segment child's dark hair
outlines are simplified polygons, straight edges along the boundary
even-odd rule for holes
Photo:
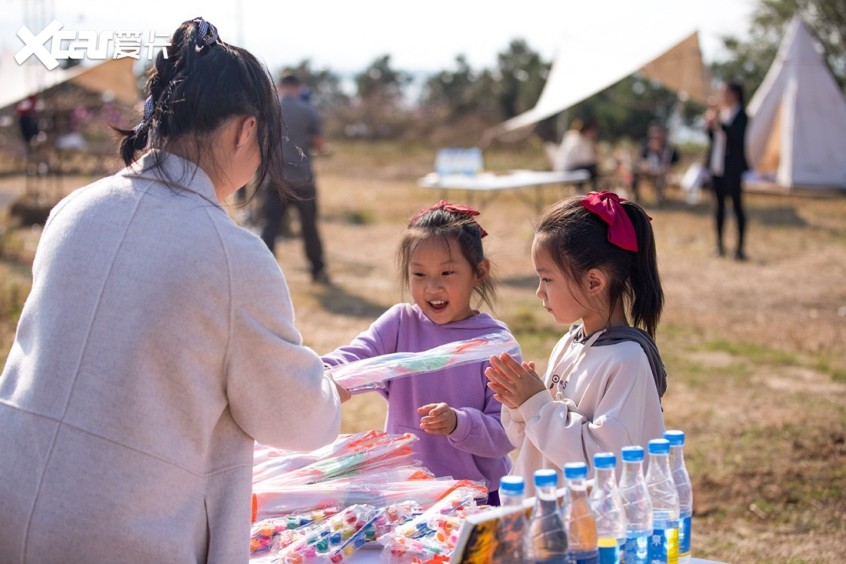
[[[657,266],[655,243],[649,217],[640,206],[630,201],[620,200],[620,204],[634,227],[638,249],[635,253],[617,246],[608,241],[608,224],[582,204],[583,195],[555,203],[546,209],[541,216],[536,230],[537,242],[564,274],[577,283],[592,268],[606,269],[610,276],[610,292],[611,310],[622,298],[628,306],[632,325],[643,328],[653,339],[663,307],[664,297]]]
[[[482,274],[479,265],[486,260],[481,239],[487,234],[472,216],[479,214],[474,210],[461,206],[454,206],[442,201],[439,204],[414,216],[410,221],[401,241],[397,255],[398,269],[404,288],[408,288],[409,284],[408,270],[411,256],[418,244],[424,240],[435,238],[447,245],[451,240],[457,243],[464,258],[469,262],[477,276]],[[474,288],[474,291],[485,304],[492,309],[496,298],[494,283],[489,272]]]
[[[176,141],[192,143],[197,152],[210,151],[210,134],[226,120],[236,116],[254,116],[257,121],[257,134],[261,161],[256,176],[256,186],[268,178],[276,185],[283,186],[281,153],[282,129],[281,113],[273,81],[265,66],[246,50],[226,43],[218,38],[216,28],[201,18],[183,22],[173,35],[167,53],[159,52],[154,67],[150,70],[145,90],[148,95],[142,121],[132,130],[116,129],[122,135],[120,154],[125,164],[134,162],[138,153],[150,149],[167,149],[169,143]]]

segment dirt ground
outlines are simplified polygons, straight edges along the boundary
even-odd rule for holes
[[[710,201],[689,207],[679,192],[671,192],[671,201],[664,208],[655,208],[647,185],[644,204],[653,219],[666,304],[657,339],[670,377],[664,404],[666,426],[687,432],[686,458],[694,486],[694,556],[727,562],[840,562],[846,552],[846,212],[846,199],[747,194],[749,261],[714,258]],[[434,151],[419,146],[337,145],[333,156],[318,161],[321,226],[332,285],[312,286],[299,239],[283,240],[276,251],[293,295],[298,325],[307,344],[321,353],[346,343],[393,303],[402,300],[393,256],[408,216],[442,197],[440,192],[416,187],[416,179],[431,171]],[[533,295],[536,281],[529,255],[535,211],[532,192],[502,194],[487,202],[452,191],[447,198],[481,208],[480,222],[491,235],[484,241],[499,280],[496,316],[508,323],[520,341],[525,356],[544,368],[550,349],[566,328],[555,325]],[[9,229],[4,236],[0,305],[6,318],[0,330],[4,355],[11,341],[16,305],[28,290],[28,265],[39,231]],[[382,399],[372,394],[357,397],[344,407],[344,432],[380,428],[386,411]],[[485,159],[490,168],[542,167],[531,155],[500,149]],[[570,192],[555,186],[542,191],[547,203]],[[734,225],[730,218],[726,240],[733,251]],[[0,188],[14,187],[14,179],[0,179]]]

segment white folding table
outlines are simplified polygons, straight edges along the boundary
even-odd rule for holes
[[[441,190],[443,199],[448,199],[448,190],[461,190],[467,192],[468,203],[472,203],[475,194],[481,194],[481,205],[486,204],[504,191],[513,190],[518,197],[534,206],[539,213],[544,205],[542,188],[548,185],[575,185],[589,181],[589,172],[582,170],[567,172],[527,170],[516,170],[505,173],[481,173],[474,175],[462,175],[458,174],[442,175],[431,173],[418,181],[418,185],[424,188]],[[526,198],[525,188],[534,188],[534,199]]]

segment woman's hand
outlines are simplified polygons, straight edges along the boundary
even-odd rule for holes
[[[429,434],[444,435],[448,435],[454,431],[457,425],[457,416],[454,410],[447,404],[442,402],[435,404],[428,404],[418,408],[418,414],[423,415],[420,421],[420,429]]]
[[[340,398],[340,402],[343,404],[351,398],[351,393],[345,388],[344,388],[339,384],[327,373],[325,373],[327,378],[335,385],[337,391]]]
[[[540,377],[535,370],[535,364],[531,362],[518,363],[509,353],[503,353],[498,357],[493,355],[490,359],[491,366],[486,369],[485,374],[489,380],[488,387],[495,392],[495,398],[508,408],[515,409],[531,397],[541,391],[545,391],[546,387]]]

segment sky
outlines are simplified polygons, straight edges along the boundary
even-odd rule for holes
[[[725,57],[720,38],[728,33],[744,37],[755,0],[429,0],[425,2],[390,0],[277,0],[268,2],[256,0],[141,0],[133,3],[110,0],[0,0],[0,54],[10,56],[24,45],[15,33],[25,23],[36,35],[52,18],[62,22],[65,30],[140,31],[169,35],[182,21],[201,15],[217,26],[223,40],[246,47],[266,63],[272,72],[309,58],[313,68],[327,68],[346,76],[362,70],[378,57],[389,54],[394,68],[415,73],[424,73],[453,68],[456,55],[463,54],[473,68],[493,68],[498,53],[506,49],[512,39],[523,39],[548,61],[561,51],[577,53],[591,49],[624,48],[624,43],[663,34],[680,38],[698,29],[705,63]]]

